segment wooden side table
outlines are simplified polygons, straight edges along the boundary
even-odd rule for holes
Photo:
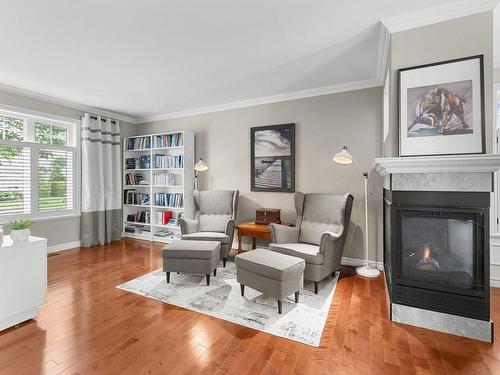
[[[252,249],[256,249],[256,238],[261,238],[270,240],[271,238],[270,230],[268,225],[263,225],[255,224],[255,222],[249,222],[245,223],[237,225],[238,233],[238,254],[242,251],[241,245],[242,241],[242,237],[246,236],[253,238]]]

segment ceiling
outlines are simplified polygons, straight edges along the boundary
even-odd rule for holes
[[[99,0],[74,1],[60,0],[0,0],[0,43],[2,50],[0,61],[0,84],[40,94],[129,116],[136,119],[234,102],[356,82],[372,82],[377,79],[381,20],[431,6],[443,4],[450,0],[356,0],[342,1],[320,0],[211,0],[171,0],[121,1]]]

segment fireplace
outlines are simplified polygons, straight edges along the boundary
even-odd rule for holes
[[[489,192],[392,191],[384,190],[385,208],[384,212],[385,230],[384,262],[388,287],[392,303],[482,320],[490,321],[489,292]]]

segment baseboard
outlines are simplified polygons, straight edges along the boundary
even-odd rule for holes
[[[47,251],[48,254],[59,252],[72,249],[77,248],[81,246],[81,242],[79,241],[72,241],[74,242],[65,243],[56,245],[48,246]]]
[[[500,277],[490,277],[490,287],[500,288]]]
[[[364,261],[366,260],[356,258],[342,257],[341,264],[344,265],[357,267],[360,266],[364,266],[366,262]],[[383,270],[383,262],[369,261],[368,260],[369,265],[373,267],[375,267],[380,270]]]
[[[356,267],[365,265],[365,261],[363,259],[344,257],[342,257],[341,264],[343,265]],[[378,270],[383,270],[383,262],[368,261],[371,266],[375,266]],[[247,243],[242,243],[242,250],[245,251],[251,250],[251,245]],[[233,248],[236,249],[238,248],[238,242],[233,242]]]

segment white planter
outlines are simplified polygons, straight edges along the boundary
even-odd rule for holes
[[[15,243],[19,242],[23,242],[27,241],[31,234],[30,229],[22,229],[20,230],[11,230],[11,233],[10,233],[12,241]]]

